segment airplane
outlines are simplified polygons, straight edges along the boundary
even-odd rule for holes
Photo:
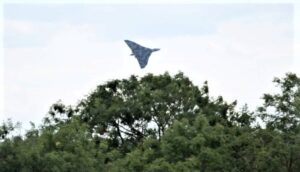
[[[132,51],[132,53],[131,55],[136,57],[136,59],[137,59],[141,69],[142,69],[147,65],[149,58],[152,53],[153,52],[161,50],[157,48],[152,48],[154,49],[144,47],[134,42],[129,40],[125,40],[126,43]]]

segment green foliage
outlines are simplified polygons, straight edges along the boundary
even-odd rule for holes
[[[18,136],[6,140],[0,144],[0,158],[2,159],[0,163],[0,171],[29,171],[31,172],[38,171],[96,171],[96,164],[103,164],[103,158],[96,158],[96,154],[102,150],[96,150],[94,142],[91,142],[92,138],[90,133],[88,133],[85,125],[74,119],[67,123],[59,125],[56,129],[50,128],[37,129],[33,128],[27,132],[24,138]]]
[[[280,130],[284,132],[297,132],[300,120],[300,79],[294,74],[288,73],[284,79],[275,78],[274,81],[280,88],[281,92],[277,94],[264,94],[263,98],[264,100],[264,105],[259,108],[260,115],[267,123],[267,127]]]
[[[300,144],[299,140],[300,136],[300,99],[300,79],[295,75],[297,74],[287,73],[284,79],[275,78],[274,81],[280,88],[282,92],[275,94],[265,94],[263,98],[264,100],[264,105],[258,108],[259,115],[266,123],[267,129],[278,131],[280,134],[277,141],[276,148],[279,148],[273,150],[274,155],[278,160],[278,164],[280,164],[284,167],[286,171],[299,171],[300,151]]]
[[[222,97],[213,98],[209,96],[209,90],[207,82],[200,88],[194,85],[182,72],[172,76],[166,73],[158,76],[149,74],[141,78],[134,76],[121,80],[113,80],[99,86],[76,106],[66,106],[60,100],[51,106],[43,124],[38,128],[33,125],[23,136],[14,136],[13,131],[18,126],[9,121],[3,123],[0,127],[0,172],[50,172],[87,171],[138,172],[142,171],[151,172],[181,172],[190,171],[213,172],[217,171],[228,172],[238,172],[242,171],[251,172],[295,172],[300,171],[300,127],[299,123],[300,111],[300,79],[294,74],[288,73],[284,79],[275,78],[274,82],[281,88],[281,92],[274,94],[265,94],[263,98],[265,102],[256,112],[250,112],[246,104],[241,110],[236,110],[236,101],[231,103],[224,101]],[[256,118],[263,118],[265,128],[253,125]]]
[[[10,133],[12,131],[15,129],[20,127],[20,123],[13,124],[13,123],[9,118],[5,123],[4,121],[2,125],[0,125],[0,141],[5,139]]]

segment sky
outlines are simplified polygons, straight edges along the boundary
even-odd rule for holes
[[[3,87],[2,112],[0,116],[0,121],[9,118],[15,121],[21,121],[26,128],[30,120],[39,125],[52,104],[59,100],[68,105],[74,105],[99,85],[114,79],[126,78],[132,74],[142,76],[148,73],[161,74],[168,71],[171,75],[181,71],[200,87],[207,79],[212,96],[216,97],[221,94],[228,102],[238,100],[240,106],[246,103],[253,109],[262,103],[260,99],[263,94],[275,90],[271,80],[276,76],[282,77],[287,72],[299,73],[300,68],[298,55],[299,41],[295,27],[299,26],[296,22],[298,5],[292,4],[263,4],[259,3],[248,4],[232,3],[222,4],[218,3],[210,4],[148,4],[138,3],[124,4],[87,4],[70,3],[65,4],[7,3],[2,5],[3,15],[2,25],[4,29],[2,33],[3,59]],[[161,50],[152,54],[145,69],[141,69],[125,43],[124,39],[129,39],[149,48],[160,48]]]

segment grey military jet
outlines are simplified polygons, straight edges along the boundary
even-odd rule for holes
[[[156,48],[152,49],[144,47],[134,42],[129,40],[125,40],[126,43],[132,51],[132,53],[131,55],[135,56],[138,61],[139,64],[141,69],[142,69],[147,65],[148,61],[149,58],[152,52],[158,51],[161,49]]]

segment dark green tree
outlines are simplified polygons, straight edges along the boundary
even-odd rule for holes
[[[134,76],[120,80],[113,80],[101,85],[78,104],[74,106],[68,106],[59,101],[52,105],[41,126],[37,127],[32,123],[32,128],[26,131],[24,135],[18,136],[13,131],[18,126],[9,121],[3,123],[0,127],[0,172],[36,172],[101,171],[124,172],[128,171],[163,172],[197,171],[206,172],[220,171],[225,172],[295,172],[300,171],[300,128],[299,124],[300,104],[299,78],[294,74],[289,73],[283,78],[274,80],[281,90],[275,94],[265,94],[263,98],[265,102],[256,112],[251,112],[245,104],[240,110],[236,110],[236,101],[228,103],[220,96],[216,98],[210,97],[207,81],[200,89],[181,73],[172,76],[166,73],[161,75],[148,74],[141,78]],[[256,118],[261,118],[264,123],[260,126],[254,123]]]
[[[284,166],[288,172],[299,171],[300,169],[300,110],[300,78],[298,78],[296,74],[291,73],[287,73],[284,79],[276,78],[275,77],[274,81],[280,89],[281,91],[280,93],[270,94],[264,94],[263,98],[264,100],[264,105],[258,108],[259,115],[264,121],[266,125],[266,130],[277,131],[280,137],[278,138],[276,146],[279,149],[273,151],[275,155],[274,156],[278,158],[278,162]]]
[[[172,77],[167,73],[158,76],[156,76],[149,74],[140,79],[135,76],[132,76],[128,79],[110,81],[106,84],[97,87],[97,88],[87,99],[82,101],[77,109],[81,109],[80,117],[84,122],[88,123],[92,132],[101,135],[101,136],[106,135],[111,139],[111,145],[115,146],[136,144],[144,138],[154,134],[159,140],[167,127],[169,127],[174,119],[182,118],[184,115],[192,119],[199,110],[199,105],[204,104],[202,94],[198,88],[192,84],[190,80],[181,73],[178,74]]]

